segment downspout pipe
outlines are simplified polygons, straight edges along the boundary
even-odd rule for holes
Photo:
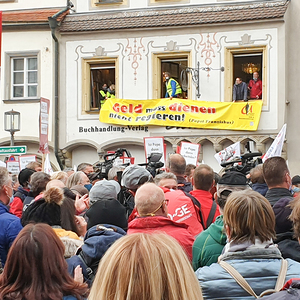
[[[54,72],[55,78],[54,82],[55,92],[54,91],[55,97],[55,114],[54,118],[55,122],[54,131],[54,150],[57,161],[61,169],[65,168],[59,156],[59,101],[58,97],[59,71],[58,69],[59,65],[59,43],[57,38],[55,34],[56,30],[59,25],[57,18],[69,10],[69,9],[73,7],[73,6],[72,2],[68,0],[67,3],[67,7],[50,17],[48,19],[52,37],[55,43],[55,65]]]

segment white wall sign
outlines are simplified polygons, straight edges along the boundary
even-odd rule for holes
[[[25,156],[20,156],[19,158],[19,162],[20,170],[24,169],[25,168],[27,167],[25,166],[31,162],[36,161],[36,155],[23,155]]]
[[[180,153],[185,159],[186,160],[186,164],[192,164],[197,166],[198,158],[200,150],[200,144],[189,143],[187,142],[182,142],[181,144],[181,148]]]
[[[147,158],[149,157],[151,153],[161,153],[162,155],[160,161],[164,163],[165,166],[165,162],[164,143],[164,138],[162,137],[144,137],[144,146],[146,158],[146,162],[148,162]]]

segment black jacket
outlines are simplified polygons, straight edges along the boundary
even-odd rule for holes
[[[292,199],[293,197],[291,193],[288,189],[284,188],[271,188],[273,189],[269,189],[265,195],[265,197],[270,203],[272,207],[273,207],[278,200],[284,198],[288,198]]]

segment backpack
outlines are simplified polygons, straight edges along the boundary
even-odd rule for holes
[[[87,279],[92,283],[93,283],[98,267],[100,261],[98,260],[93,260],[86,255],[85,254],[82,250],[81,248],[80,251],[77,255],[80,258],[84,265],[86,270],[87,275]]]
[[[202,225],[204,230],[208,228],[211,224],[213,221],[214,216],[217,208],[217,205],[214,199],[207,219],[206,224],[205,224],[203,216],[201,209],[201,205],[200,203],[195,197],[188,193],[184,192],[186,196],[188,196],[192,201],[196,211],[198,212],[198,216],[197,217],[199,221]]]
[[[271,294],[278,292],[283,287],[285,280],[288,265],[287,260],[283,259],[282,260],[281,267],[280,271],[278,275],[277,281],[274,289],[268,289],[264,291],[259,295],[256,295],[256,294],[248,283],[238,271],[232,266],[226,262],[224,261],[220,261],[218,262],[221,267],[230,274],[237,283],[246,291],[256,299],[258,299]]]

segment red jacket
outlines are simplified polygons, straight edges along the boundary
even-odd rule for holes
[[[256,82],[254,80],[250,80],[248,87],[250,88],[250,99],[257,99],[257,97],[256,97],[257,95],[259,100],[260,99],[262,98],[262,82],[259,78]]]
[[[170,236],[176,239],[183,248],[188,256],[191,261],[192,259],[192,246],[194,241],[194,237],[189,233],[187,229],[187,225],[183,223],[179,223],[175,222],[168,218],[163,216],[150,216],[148,217],[143,217],[137,218],[133,220],[129,223],[127,234],[140,233],[165,233]]]
[[[211,193],[209,191],[199,190],[194,190],[189,193],[193,196],[199,201],[201,205],[201,209],[203,217],[205,224],[209,215],[213,202]],[[213,222],[215,221],[216,217],[220,215],[219,206],[217,206],[217,207],[214,218],[213,217]]]
[[[165,198],[169,200],[168,207],[168,217],[172,220],[179,223],[183,223],[188,225],[188,229],[192,236],[196,236],[203,231],[203,227],[200,220],[199,212],[195,206],[190,198],[184,194],[184,192],[180,190],[172,191],[166,188],[161,187],[165,194]]]

